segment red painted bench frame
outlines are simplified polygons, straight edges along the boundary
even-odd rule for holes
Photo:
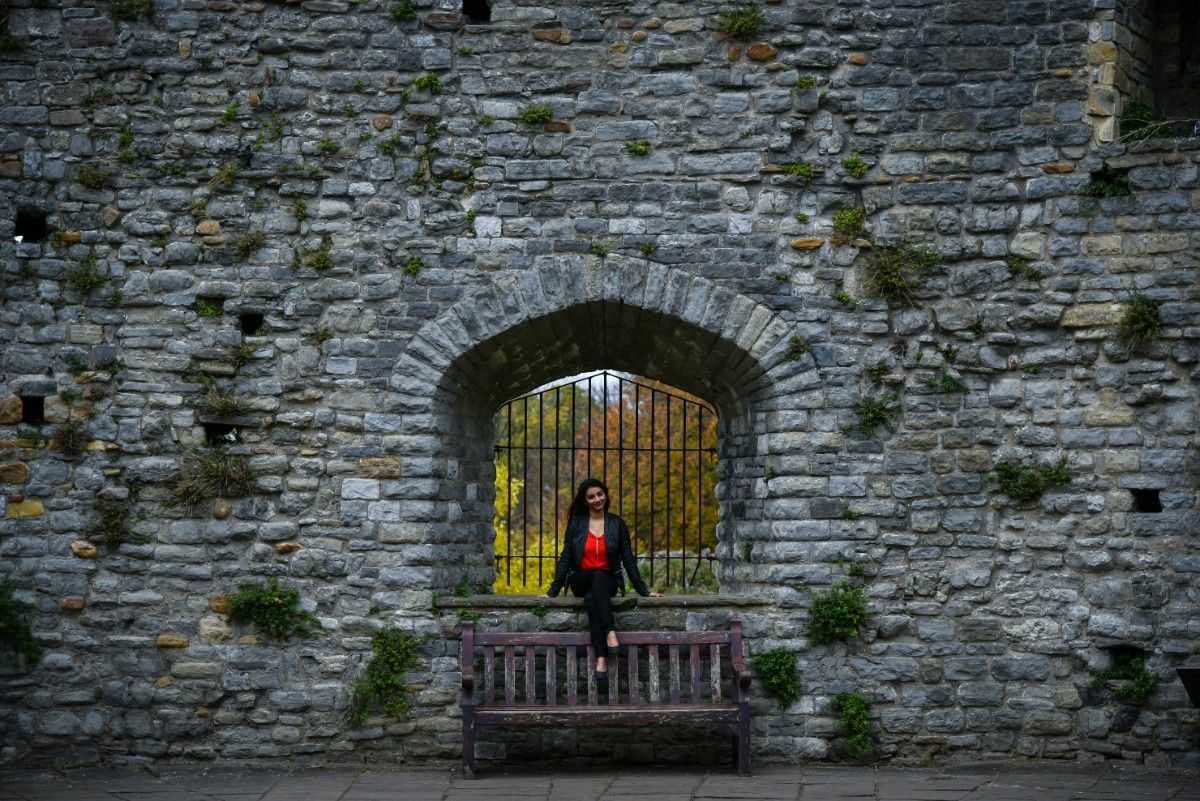
[[[744,663],[740,620],[733,619],[728,631],[700,632],[621,632],[618,655],[608,663],[610,691],[606,703],[600,703],[594,673],[595,656],[587,633],[527,632],[503,633],[476,632],[471,621],[463,621],[461,632],[462,717],[463,733],[463,776],[474,778],[476,733],[485,726],[568,726],[582,724],[630,726],[706,722],[730,726],[733,736],[733,764],[740,775],[750,775],[749,754],[750,724],[749,692],[750,674]],[[586,695],[580,698],[578,679],[565,688],[565,704],[559,704],[557,682],[558,648],[565,648],[565,673],[578,677],[579,648],[586,647]],[[636,676],[640,657],[648,659],[647,699],[653,692],[654,702],[640,703],[640,677],[623,694],[616,691],[622,666]],[[727,646],[732,667],[731,698],[721,698],[720,646]],[[525,672],[524,699],[516,702],[516,647],[523,647]],[[660,703],[659,646],[667,646],[667,701]],[[475,702],[476,677],[475,648],[484,650],[480,703]],[[703,688],[700,673],[700,647],[709,646],[709,679]],[[503,697],[496,697],[497,651],[503,657]],[[681,689],[680,650],[690,666],[690,685]],[[544,666],[544,679],[538,687],[537,662]],[[709,698],[704,701],[701,690],[706,690]]]

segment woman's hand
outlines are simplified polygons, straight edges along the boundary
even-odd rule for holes
[[[549,598],[550,596],[546,593],[541,593],[536,596],[536,597],[541,598]]]
[[[663,594],[658,592],[650,592],[648,597],[663,597]]]

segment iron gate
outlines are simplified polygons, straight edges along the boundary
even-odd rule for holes
[[[506,402],[496,414],[496,588],[498,592],[542,592],[551,582],[571,499],[579,482],[593,475],[609,485],[611,509],[626,518],[643,577],[652,588],[666,592],[715,592],[716,498],[716,411],[703,401],[667,386],[603,370],[543,388]]]

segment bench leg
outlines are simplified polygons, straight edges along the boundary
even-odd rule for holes
[[[462,766],[462,772],[465,779],[475,779],[475,729],[472,715],[464,714],[463,721]]]
[[[736,760],[738,774],[742,776],[750,776],[750,730],[748,708],[739,715],[736,738]]]

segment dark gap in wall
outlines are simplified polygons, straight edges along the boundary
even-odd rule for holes
[[[204,422],[202,426],[204,430],[206,444],[210,446],[221,446],[235,443],[239,440],[237,428],[231,424],[227,424],[208,422]]]
[[[1093,197],[1117,197],[1131,194],[1129,174],[1130,167],[1117,168],[1104,165],[1101,169],[1090,173],[1091,180],[1086,189],[1086,195]]]
[[[1162,506],[1159,494],[1160,489],[1130,489],[1133,500],[1133,509],[1135,512],[1148,513],[1158,513],[1162,512]]]
[[[1195,13],[1194,0],[1150,0],[1152,26],[1151,55],[1154,65],[1154,81],[1153,90],[1154,104],[1161,115],[1168,119],[1194,119],[1200,116],[1200,14]]]
[[[483,23],[490,22],[491,18],[491,2],[488,0],[464,0],[462,7],[462,14],[472,23]]]
[[[241,333],[246,336],[256,336],[263,325],[265,320],[264,314],[257,312],[244,312],[239,315],[239,322]]]
[[[22,415],[21,422],[26,424],[35,425],[39,425],[45,422],[44,409],[44,397],[40,396],[31,396],[21,395],[20,398],[22,402]]]
[[[15,222],[14,238],[19,238],[22,243],[40,243],[45,240],[49,232],[46,213],[36,209],[25,207],[21,207],[17,210]]]

